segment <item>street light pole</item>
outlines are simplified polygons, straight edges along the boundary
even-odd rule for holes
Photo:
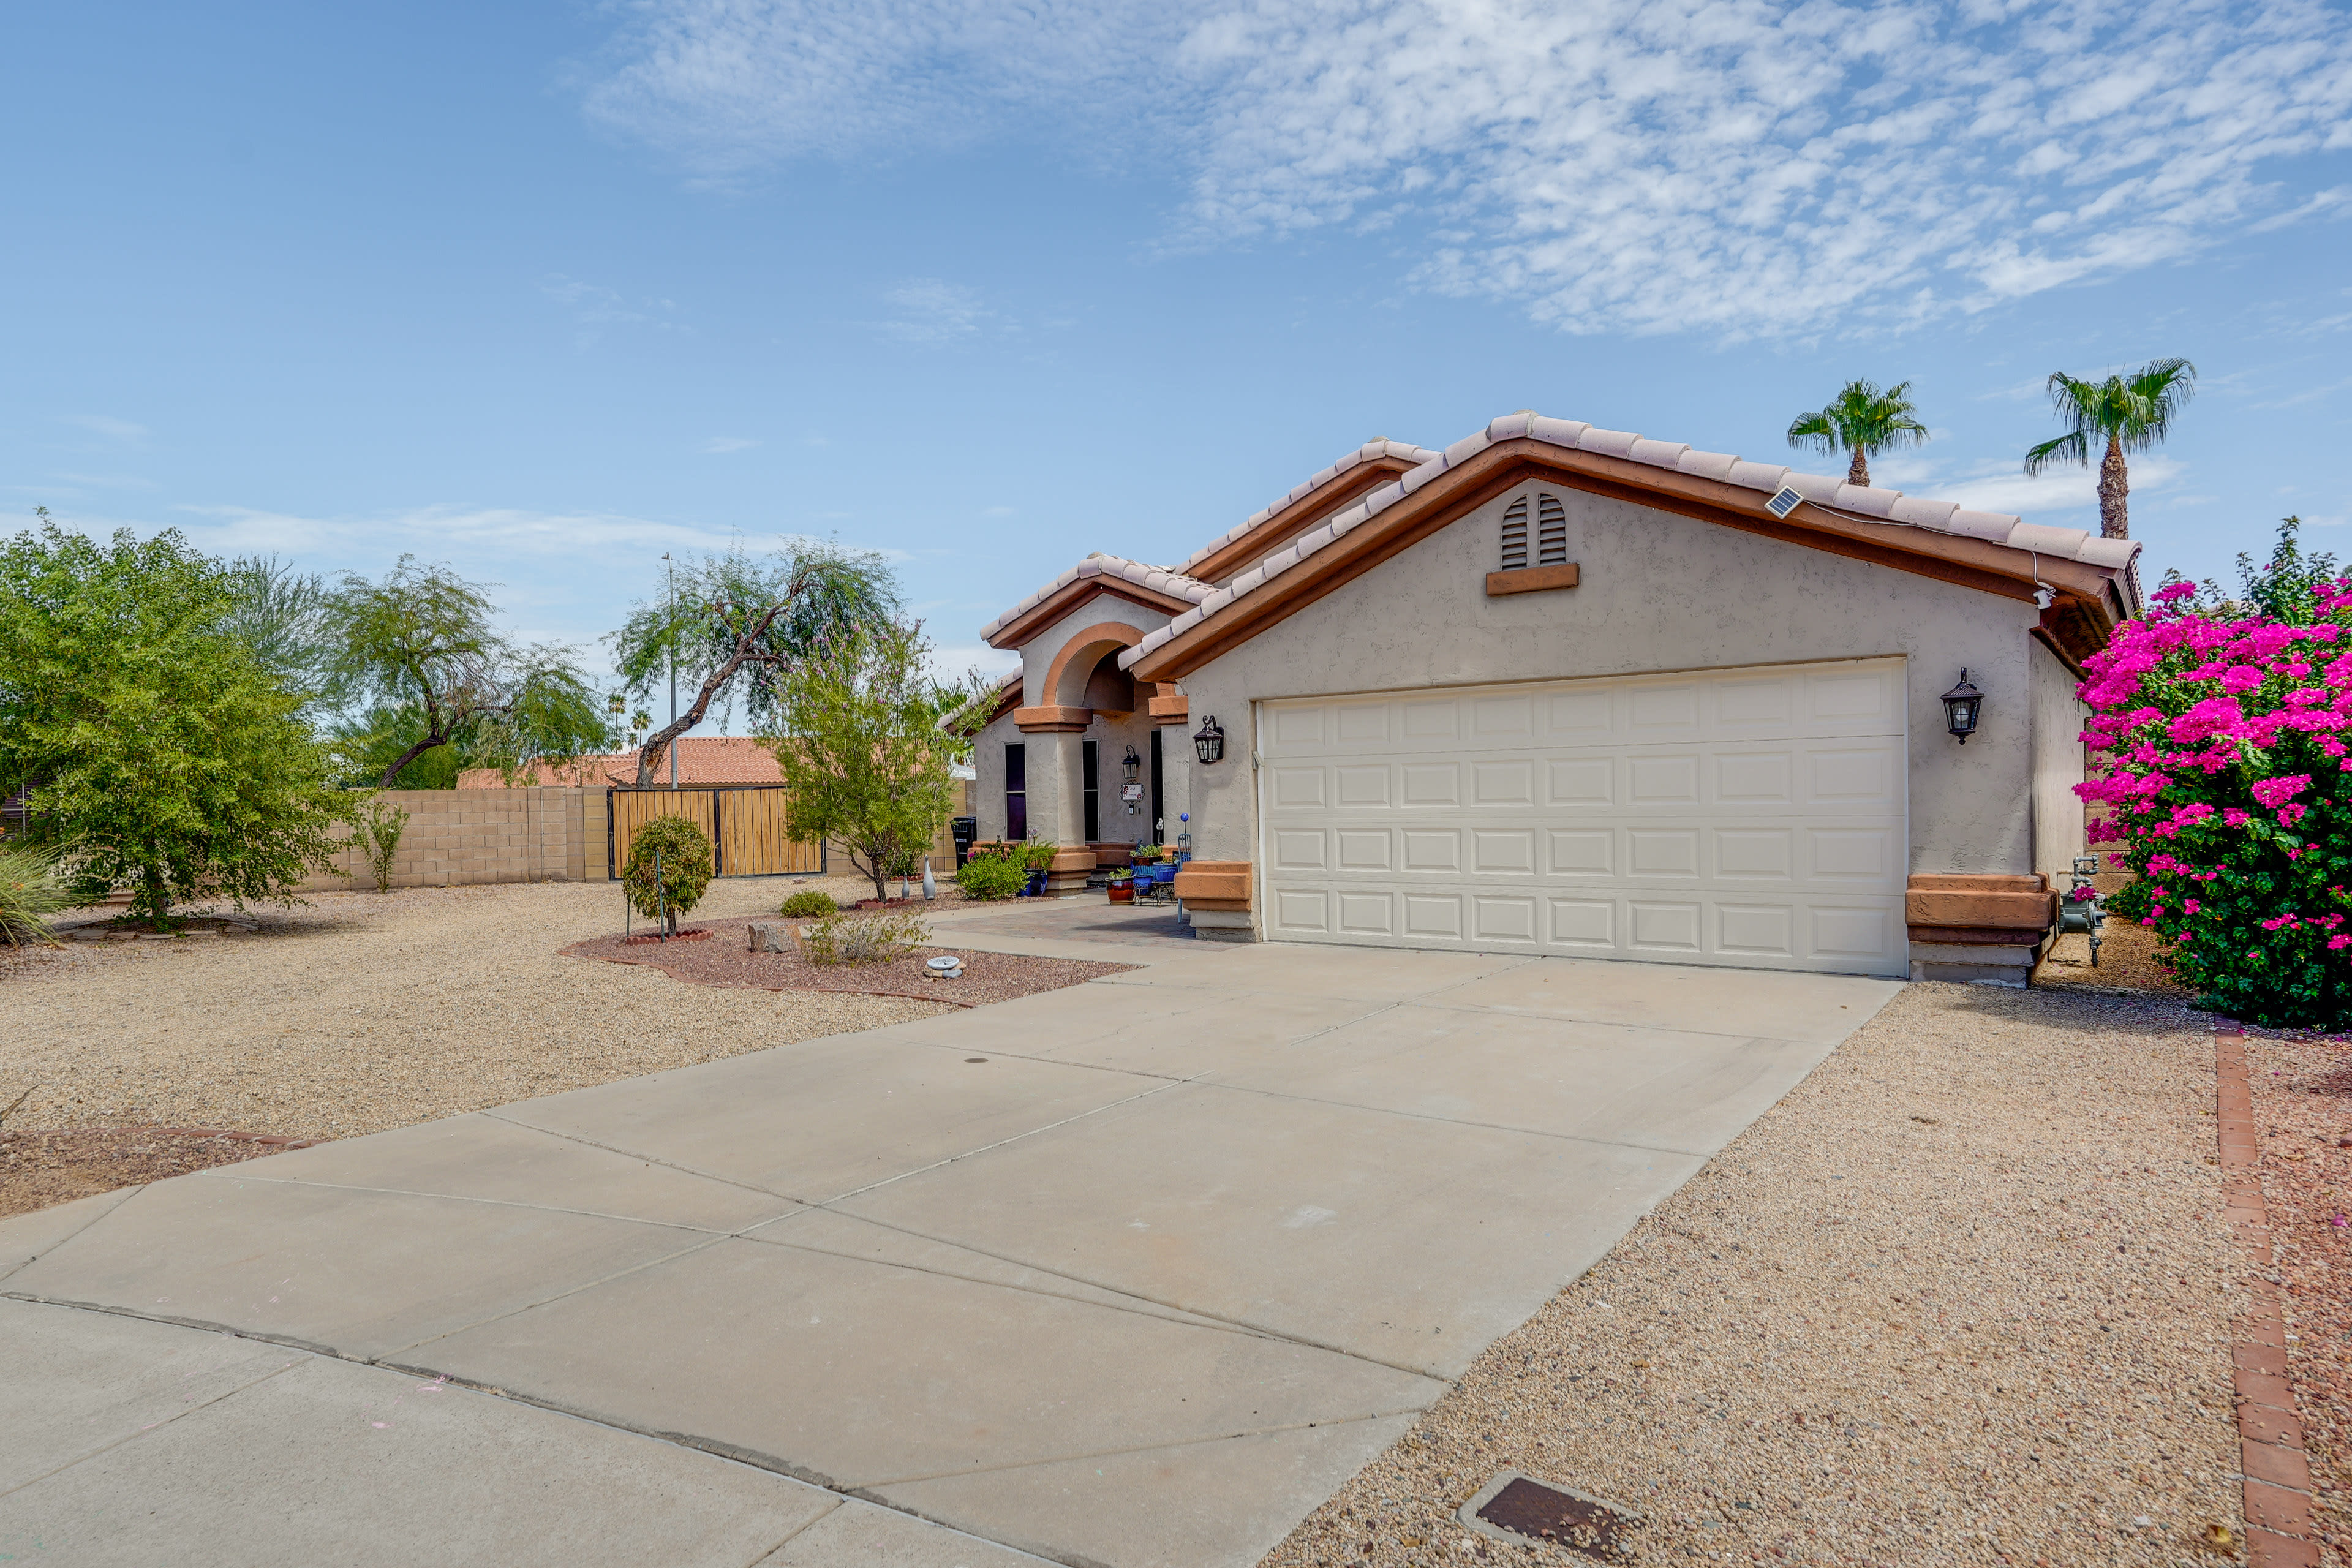
[[[664,552],[667,578],[666,597],[669,635],[666,650],[669,691],[669,721],[674,725],[677,716],[677,702],[675,661],[675,606],[674,565],[670,552]],[[678,787],[678,737],[673,737],[669,749],[670,785],[674,791]]]

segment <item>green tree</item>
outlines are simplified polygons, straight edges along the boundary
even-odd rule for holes
[[[1847,482],[1860,488],[1871,486],[1868,460],[1876,452],[1919,445],[1928,437],[1927,428],[1915,418],[1916,409],[1910,397],[1911,383],[1904,382],[1883,391],[1871,381],[1859,379],[1849,382],[1833,400],[1821,410],[1798,416],[1787,431],[1788,445],[1832,454],[1842,451],[1851,454]]]
[[[143,542],[122,531],[107,546],[47,523],[0,548],[0,796],[28,787],[26,837],[63,852],[79,893],[89,898],[127,884],[139,916],[163,928],[173,903],[214,897],[288,903],[310,871],[331,866],[342,801],[328,781],[326,751],[298,715],[302,698],[271,676],[247,644],[226,629],[236,600],[230,574],[171,531]]]
[[[2068,433],[2032,447],[2024,458],[2024,474],[2034,477],[2057,461],[2090,466],[2093,443],[2104,445],[2097,488],[2104,537],[2128,538],[2126,453],[2152,450],[2168,436],[2172,421],[2194,393],[2196,368],[2185,359],[2168,357],[2096,383],[2057,373],[2048,378],[2047,388],[2056,412]]]
[[[351,700],[390,708],[416,727],[416,738],[384,764],[376,784],[390,788],[416,757],[478,738],[491,762],[513,774],[537,760],[561,763],[610,743],[610,731],[600,703],[564,647],[549,645],[518,648],[494,628],[495,607],[483,590],[444,566],[422,566],[404,554],[381,583],[347,573],[324,606],[324,635],[330,646],[328,675]]]
[[[643,703],[670,672],[697,688],[687,711],[646,737],[639,752],[638,786],[650,786],[672,742],[701,721],[715,702],[730,719],[740,696],[755,729],[772,729],[783,680],[819,645],[863,626],[887,621],[899,606],[896,581],[879,554],[799,540],[763,561],[738,552],[685,565],[659,601],[635,605],[622,629],[610,637],[624,689]]]
[[[299,573],[275,556],[234,558],[226,566],[232,604],[223,629],[247,646],[261,667],[288,689],[304,695],[307,707],[323,706],[331,700],[330,649],[326,636],[327,586],[320,575]]]
[[[918,626],[886,621],[844,632],[785,670],[779,684],[777,711],[782,732],[765,739],[775,752],[789,791],[788,830],[794,838],[829,840],[845,847],[855,868],[873,883],[877,898],[886,897],[885,878],[910,870],[953,811],[949,762],[957,742],[940,728],[934,684],[927,673],[929,647]]]

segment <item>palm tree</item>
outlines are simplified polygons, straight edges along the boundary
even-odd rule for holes
[[[2024,474],[2036,476],[2054,461],[2089,465],[2092,440],[2105,437],[2098,488],[2103,536],[2116,539],[2128,538],[2126,453],[2152,449],[2168,436],[2172,418],[2193,394],[2196,368],[2185,359],[2168,358],[2152,362],[2127,374],[2112,374],[2097,384],[2059,373],[2051,375],[2046,386],[2061,420],[2070,426],[2067,434],[2031,447],[2024,460]]]
[[[1873,453],[1922,443],[1928,436],[1927,428],[1916,420],[1908,381],[1882,392],[1874,383],[1858,379],[1848,383],[1834,400],[1819,411],[1801,415],[1788,427],[1788,444],[1830,453],[1843,450],[1851,454],[1848,483],[1866,489],[1871,483],[1867,461]]]

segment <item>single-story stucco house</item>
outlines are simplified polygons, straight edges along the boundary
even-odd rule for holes
[[[1059,887],[1139,841],[1185,838],[1192,855],[1176,886],[1201,936],[1948,978],[2023,980],[2054,914],[2052,881],[2084,847],[2078,668],[2141,603],[2133,544],[1522,411],[1440,450],[1375,439],[1171,568],[1093,554],[989,625],[982,635],[1022,658],[978,743],[973,798],[982,837],[1056,840]],[[1965,673],[1983,700],[1973,733],[1956,736],[1944,699]]]

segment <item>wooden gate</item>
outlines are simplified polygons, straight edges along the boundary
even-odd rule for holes
[[[713,842],[719,877],[819,873],[826,868],[825,848],[821,844],[790,839],[786,832],[788,793],[782,785],[745,785],[710,788],[651,789],[611,788],[607,791],[608,875],[617,878],[635,833],[655,816],[679,816],[695,823]]]

